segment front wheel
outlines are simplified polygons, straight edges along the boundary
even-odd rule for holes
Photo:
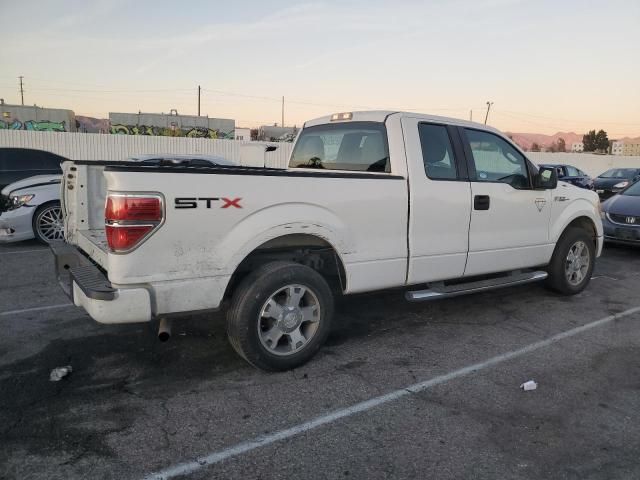
[[[333,296],[327,283],[321,275],[309,267],[292,262],[271,262],[260,267],[245,278],[235,290],[227,316],[227,328],[228,336],[233,347],[243,358],[256,367],[266,370],[287,370],[304,364],[314,356],[326,339],[330,331],[333,312]]]
[[[548,274],[547,285],[556,292],[566,295],[573,295],[579,293],[585,289],[591,278],[595,262],[595,247],[593,239],[585,230],[578,228],[569,228],[562,236],[556,245],[552,258],[547,270]]]
[[[61,207],[59,201],[54,201],[41,205],[35,212],[32,221],[32,226],[35,238],[42,243],[48,244],[53,241],[59,240],[63,240],[64,236],[64,227]]]

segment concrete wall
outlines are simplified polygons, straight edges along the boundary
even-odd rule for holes
[[[567,164],[572,165],[582,170],[589,175],[594,177],[602,173],[611,168],[633,167],[640,168],[640,156],[627,156],[601,155],[586,153],[560,153],[538,152],[527,152],[528,158],[535,163],[540,164]]]
[[[219,155],[237,164],[258,166],[262,157],[260,146],[265,147],[267,142],[244,142],[232,140],[216,140],[201,138],[160,137],[148,136],[65,133],[0,130],[0,147],[33,148],[52,152],[73,160],[122,160],[135,155],[162,153],[173,154],[198,154]],[[264,161],[269,168],[286,168],[292,148],[291,143],[277,143],[278,150],[264,154]]]
[[[34,106],[27,106],[3,104],[0,107],[0,130],[19,130],[42,131],[69,132],[74,132],[77,130],[74,112],[70,110],[45,108]]]

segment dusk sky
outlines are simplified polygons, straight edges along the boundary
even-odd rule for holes
[[[494,102],[488,123],[506,131],[549,133],[605,128],[611,137],[640,136],[640,1],[526,1],[522,0],[384,1],[295,2],[246,0],[239,2],[189,1],[46,1],[14,2],[0,0],[3,31],[0,53],[0,96],[8,103],[19,103],[18,75],[24,75],[26,104],[73,109],[78,114],[106,118],[109,112],[167,112],[174,107],[181,114],[196,114],[197,84],[202,85],[202,113],[213,117],[234,118],[240,127],[280,122],[280,96],[285,95],[285,123],[301,125],[305,120],[337,111],[369,109],[409,110],[455,117],[483,120],[487,99]]]

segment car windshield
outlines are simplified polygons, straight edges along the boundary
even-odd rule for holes
[[[633,177],[636,170],[634,169],[611,169],[600,175],[600,178],[629,178]]]
[[[638,181],[630,186],[623,192],[622,193],[623,195],[634,196],[640,196],[640,181]]]

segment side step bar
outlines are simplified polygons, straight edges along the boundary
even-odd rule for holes
[[[486,291],[505,287],[524,284],[544,280],[548,276],[547,272],[541,271],[535,271],[531,272],[517,272],[502,277],[484,280],[475,281],[446,286],[443,283],[431,284],[429,288],[424,290],[410,291],[406,292],[405,296],[408,301],[427,301]]]

